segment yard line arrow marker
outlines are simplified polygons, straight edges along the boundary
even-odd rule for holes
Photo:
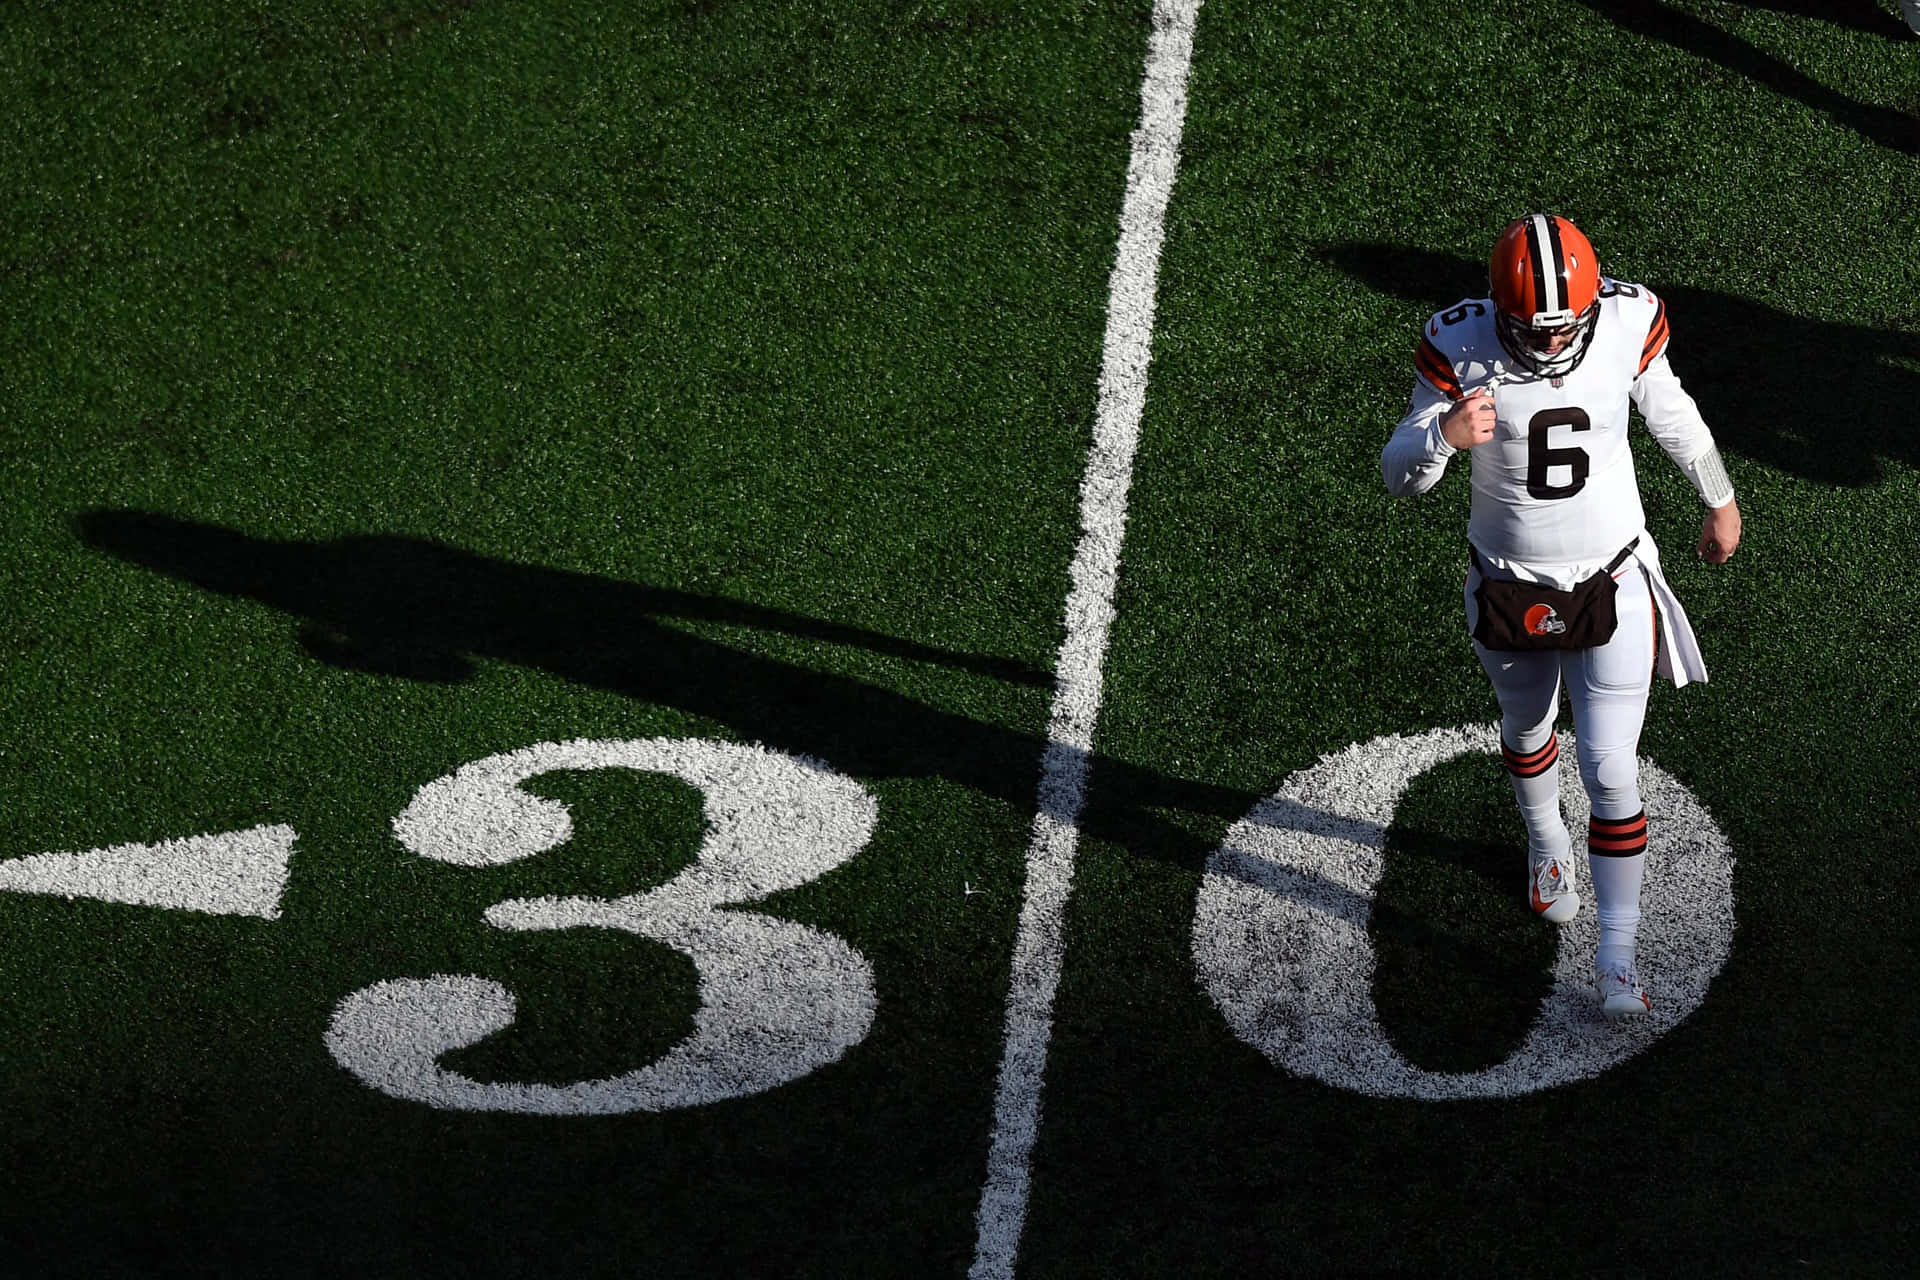
[[[146,844],[127,844],[75,853],[46,853],[0,862],[0,890],[231,915],[278,919],[296,833],[290,826],[273,825]]]

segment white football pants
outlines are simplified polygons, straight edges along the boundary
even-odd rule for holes
[[[1555,732],[1560,690],[1564,684],[1571,709],[1581,775],[1595,819],[1629,819],[1642,811],[1637,781],[1637,747],[1652,681],[1656,641],[1654,604],[1644,572],[1630,559],[1617,575],[1617,631],[1607,644],[1590,649],[1511,652],[1490,650],[1474,641],[1475,652],[1494,688],[1502,713],[1502,735],[1505,746],[1522,756],[1538,754]],[[1481,578],[1471,566],[1464,589],[1469,631],[1477,621],[1478,612],[1473,593]]]
[[[1503,752],[1534,857],[1566,854],[1569,840],[1560,810],[1555,726],[1560,688],[1564,683],[1572,712],[1581,776],[1592,806],[1587,845],[1599,927],[1598,964],[1629,964],[1633,961],[1648,830],[1637,782],[1637,743],[1644,722],[1656,651],[1656,610],[1645,571],[1631,560],[1616,576],[1617,629],[1607,644],[1589,649],[1510,652],[1489,650],[1475,642],[1475,651],[1495,690],[1502,710]],[[1478,621],[1473,592],[1480,582],[1477,569],[1470,569],[1465,589],[1469,629]]]

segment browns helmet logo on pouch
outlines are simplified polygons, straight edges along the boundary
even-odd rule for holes
[[[1528,608],[1524,616],[1524,621],[1527,632],[1534,635],[1560,634],[1566,632],[1566,624],[1552,607],[1544,603],[1538,603]]]

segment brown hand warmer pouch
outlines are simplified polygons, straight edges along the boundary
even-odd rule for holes
[[[1521,651],[1594,648],[1609,641],[1617,626],[1614,571],[1631,553],[1640,539],[1635,538],[1600,571],[1565,591],[1535,583],[1489,578],[1470,543],[1469,552],[1482,579],[1474,593],[1479,613],[1472,637],[1491,651]]]

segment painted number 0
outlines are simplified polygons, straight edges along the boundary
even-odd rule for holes
[[[1646,892],[1639,938],[1639,965],[1656,993],[1653,1013],[1633,1023],[1607,1024],[1600,1015],[1588,982],[1598,932],[1591,904],[1560,931],[1554,984],[1524,1042],[1505,1062],[1475,1073],[1426,1071],[1405,1059],[1388,1040],[1371,1000],[1376,957],[1366,929],[1383,863],[1385,833],[1410,780],[1451,758],[1498,749],[1495,725],[1380,738],[1355,746],[1295,775],[1233,828],[1209,861],[1196,906],[1191,947],[1200,978],[1236,1034],[1285,1070],[1363,1094],[1438,1100],[1518,1095],[1594,1076],[1643,1049],[1696,1009],[1727,957],[1733,936],[1732,857],[1724,836],[1685,786],[1643,760],[1639,780],[1650,821]],[[1586,802],[1574,770],[1563,770],[1563,809],[1575,834],[1575,865],[1584,874]]]
[[[668,883],[621,898],[561,897],[507,900],[488,908],[484,918],[498,929],[543,930],[588,927],[622,930],[663,942],[691,958],[697,970],[700,1002],[693,1033],[653,1064],[616,1077],[562,1084],[480,1082],[438,1066],[439,1057],[507,1028],[515,1017],[515,997],[497,982],[468,974],[382,981],[348,995],[337,1007],[324,1040],[335,1061],[367,1085],[392,1096],[447,1109],[563,1115],[607,1114],[689,1107],[770,1090],[834,1061],[866,1036],[877,1008],[873,972],[867,959],[841,939],[790,921],[732,908],[808,882],[853,858],[873,835],[877,804],[856,782],[814,763],[762,749],[709,741],[652,739],[543,744],[477,761],[423,787],[393,825],[401,844],[420,856],[462,866],[498,865],[534,856],[567,842],[573,826],[566,806],[525,792],[519,785],[549,771],[618,768],[673,775],[701,789],[707,829],[695,862]]]

